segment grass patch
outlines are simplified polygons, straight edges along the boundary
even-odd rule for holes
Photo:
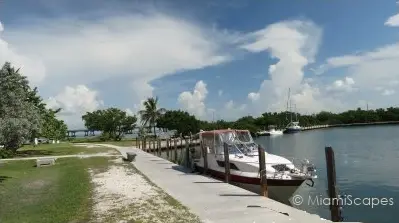
[[[34,167],[36,161],[14,161],[2,164],[0,178],[0,222],[5,223],[34,222],[48,223],[61,222],[75,222],[73,223],[87,222],[90,218],[92,204],[91,195],[92,186],[90,176],[87,170],[88,168],[100,171],[105,171],[108,166],[108,158],[100,157],[94,157],[85,159],[69,158],[57,159],[56,164],[52,166],[38,168]]]
[[[100,143],[111,144],[121,146],[136,146],[136,142],[137,142],[135,138],[122,138],[122,140],[118,141],[105,140],[107,141],[101,140],[101,138],[99,137],[86,137],[84,138],[70,138],[69,142],[70,141],[72,143]]]
[[[62,143],[58,144],[40,144],[35,147],[31,145],[26,145],[17,150],[15,157],[26,157],[49,156],[68,155],[81,154],[85,154],[106,153],[109,151],[113,151],[113,153],[118,154],[117,151],[111,148],[103,147],[93,147],[89,148],[84,146],[80,146],[74,145],[70,143]]]

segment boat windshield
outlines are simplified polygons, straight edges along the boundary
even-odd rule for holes
[[[250,136],[249,132],[243,131],[239,132],[236,132],[237,139],[240,141],[245,142],[251,142],[252,140],[251,136]]]
[[[238,148],[237,144],[228,144],[229,155],[230,154],[240,154],[238,155],[242,154],[242,151]]]

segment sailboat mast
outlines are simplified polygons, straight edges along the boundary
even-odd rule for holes
[[[289,102],[289,106],[290,118],[291,123],[292,121],[292,110],[291,105],[292,107],[291,103],[290,94],[290,89],[289,87],[288,96],[288,100],[287,105]]]

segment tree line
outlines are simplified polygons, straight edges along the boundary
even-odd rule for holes
[[[43,137],[56,140],[65,138],[67,130],[66,124],[61,120],[57,119],[56,115],[62,110],[60,109],[55,110],[47,108],[42,98],[39,96],[37,87],[31,88],[26,76],[24,76],[7,61],[0,69],[0,154],[0,158],[12,156],[24,143],[33,141],[34,138]]]
[[[140,128],[139,135],[148,137],[148,132],[153,132],[156,138],[156,128],[160,129],[164,131],[171,130],[175,130],[177,135],[184,135],[195,134],[201,130],[224,129],[230,128],[237,129],[247,129],[254,134],[259,131],[266,129],[270,126],[274,126],[278,128],[283,128],[291,121],[291,117],[298,120],[303,127],[309,126],[320,125],[348,124],[357,123],[392,121],[399,121],[399,108],[395,108],[391,107],[386,109],[366,110],[359,108],[355,110],[350,110],[340,113],[335,113],[324,111],[310,115],[303,115],[298,113],[282,112],[268,112],[264,113],[258,117],[249,116],[245,116],[233,121],[217,120],[213,122],[200,120],[193,115],[181,110],[168,110],[158,107],[158,98],[150,97],[144,103],[144,109],[138,112],[138,114],[142,122],[141,124],[136,126],[136,116],[132,116],[130,120],[128,129]],[[88,128],[93,127],[92,122],[89,117],[94,116],[100,111],[88,113],[83,117]],[[99,120],[105,123],[111,119],[105,115],[92,120]],[[125,112],[114,108],[109,108],[119,113],[125,116]],[[123,124],[123,122],[115,121],[114,129]],[[105,134],[112,130],[96,128]],[[112,139],[120,140],[119,136]],[[104,137],[104,140],[111,138]]]

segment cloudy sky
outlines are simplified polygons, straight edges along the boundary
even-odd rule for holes
[[[399,106],[399,5],[392,0],[380,1],[375,0],[297,1],[288,0],[270,1],[210,0],[195,1],[177,0],[170,1],[144,0],[87,0],[0,0],[0,63],[7,61],[20,68],[23,74],[28,77],[32,85],[39,87],[40,93],[47,101],[49,106],[63,108],[62,118],[66,120],[70,128],[82,127],[81,115],[88,111],[113,106],[135,113],[140,109],[142,100],[150,96],[159,96],[160,106],[170,109],[183,109],[202,119],[224,119],[231,120],[247,114],[256,116],[264,112],[286,110],[287,90],[291,88],[291,96],[298,111],[307,114],[324,110],[336,112],[366,106],[370,108]]]

